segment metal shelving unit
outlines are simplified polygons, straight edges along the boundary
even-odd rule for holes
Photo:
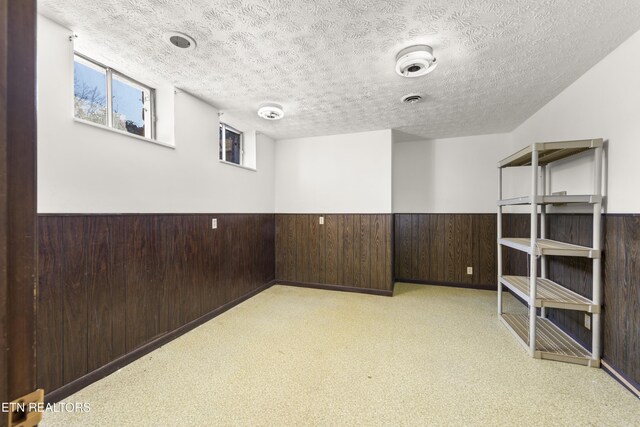
[[[601,349],[601,311],[602,295],[601,272],[601,222],[602,196],[601,192],[603,139],[539,143],[532,144],[499,162],[498,167],[500,171],[497,232],[498,236],[498,314],[501,321],[506,325],[533,357],[581,364],[596,367],[600,365]],[[547,239],[546,209],[548,205],[567,205],[572,204],[590,204],[593,210],[593,248]],[[583,195],[547,195],[547,165],[555,161],[567,158],[589,150],[593,152],[595,177],[593,194]],[[593,289],[591,300],[547,278],[547,256],[560,256],[583,257],[592,259],[593,265],[592,285]],[[546,308],[553,308],[582,311],[592,314],[592,352],[586,349],[546,318]],[[530,238],[511,238],[502,236],[502,218],[504,206],[529,205],[531,218]],[[502,200],[503,186],[503,168],[523,166],[531,167],[531,190],[530,195]],[[530,256],[529,268],[530,276],[503,275],[502,256],[503,245],[526,253]],[[503,287],[507,288],[528,304],[528,315],[503,313]],[[536,277],[540,258],[540,277]],[[540,228],[538,231],[538,214],[540,214]]]

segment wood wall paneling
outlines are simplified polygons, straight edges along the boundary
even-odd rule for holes
[[[378,289],[386,289],[385,282],[387,281],[385,276],[386,268],[385,264],[386,250],[385,246],[387,237],[385,227],[385,218],[381,215],[376,215],[372,217],[371,226],[371,240],[370,245],[372,249],[371,260],[371,276],[370,287]]]
[[[396,242],[395,246],[396,250],[395,265],[395,276],[398,278],[409,278],[412,276],[411,269],[411,255],[413,240],[411,233],[411,219],[412,215],[405,215],[399,214],[395,216],[395,230]]]
[[[127,351],[131,351],[167,331],[169,326],[168,318],[170,286],[165,280],[167,270],[173,267],[174,237],[173,217],[163,215],[156,215],[149,217],[141,215],[127,217],[125,250],[127,262],[126,270],[127,330],[126,328]]]
[[[83,218],[79,220],[67,217],[62,219],[62,243],[64,254],[62,270],[64,284],[62,288],[63,300],[63,379],[66,384],[88,373],[88,338],[90,329],[94,334],[98,329],[103,338],[112,332],[112,328],[93,324],[94,320],[99,322],[104,321],[101,312],[106,302],[101,301],[100,294],[105,294],[100,287],[107,282],[96,283],[96,279],[101,279],[100,274],[105,272],[96,270],[101,268],[104,261],[105,252],[100,250],[104,243],[108,244],[105,234],[105,230],[101,228],[97,218]],[[91,343],[110,352],[110,347],[111,336],[107,336],[109,343],[95,342]],[[93,298],[91,310],[89,310],[89,288],[91,288]],[[89,311],[91,311],[91,322],[89,322]]]
[[[371,215],[360,215],[359,246],[359,254],[360,254],[358,266],[359,274],[358,280],[354,282],[355,286],[360,288],[369,287],[372,280],[371,269],[372,258],[371,255],[371,235],[370,231],[371,227]]]
[[[339,265],[338,248],[338,215],[326,215],[325,218],[324,228],[325,236],[325,283],[334,284],[338,284],[338,269]],[[294,244],[299,243],[300,246],[304,245],[307,241],[306,236],[299,236],[298,240],[291,243]],[[300,276],[294,274],[292,280],[297,281]]]
[[[609,363],[640,388],[640,232],[640,215],[607,215],[605,223],[605,250],[612,250],[605,254],[604,277],[604,333],[603,356]]]
[[[605,238],[603,246],[603,305],[602,309],[603,315],[603,340],[602,357],[621,370],[625,365],[618,362],[624,361],[625,355],[624,345],[609,346],[608,344],[620,341],[624,342],[624,338],[619,340],[619,330],[626,330],[626,314],[624,292],[620,286],[620,278],[624,276],[624,271],[619,270],[619,262],[618,247],[620,243],[610,236],[620,236],[620,222],[606,215],[603,224]],[[624,312],[617,316],[612,312],[620,310]],[[636,379],[640,384],[640,375],[636,375]]]
[[[151,215],[44,215],[39,217],[39,266],[37,341],[37,384],[49,393],[128,355],[154,341],[252,292],[273,280],[275,275],[275,233],[274,214],[219,215],[211,214],[187,215]],[[211,229],[211,217],[218,217],[218,229]]]
[[[295,250],[295,267],[296,275],[302,282],[309,282],[310,273],[306,266],[310,264],[311,261],[309,255],[310,250],[309,245],[296,245]],[[295,222],[295,236],[308,236],[310,231],[308,217],[303,215],[297,215],[292,218]]]
[[[474,259],[475,264],[478,268],[478,283],[496,283],[497,277],[497,248],[496,244],[497,228],[497,218],[494,216],[486,217],[483,215],[473,215],[473,229],[476,233],[479,229],[479,238],[474,247],[477,253]]]
[[[87,371],[92,371],[126,353],[126,342],[125,338],[126,326],[126,297],[124,283],[124,230],[122,226],[122,218],[114,217],[87,217],[85,221],[84,232],[82,236],[75,236],[83,240],[82,245],[84,253],[84,277],[87,287],[87,310],[88,318],[87,325],[88,329],[87,338]]]
[[[426,283],[447,283],[492,289],[496,289],[496,216],[492,214],[395,214],[395,276],[398,281],[410,281]],[[466,270],[467,265],[473,267],[473,275],[467,275]]]
[[[431,253],[430,246],[432,241],[432,237],[430,227],[430,218],[426,216],[418,216],[416,220],[418,221],[417,242],[417,264],[412,271],[415,271],[419,277],[430,277],[431,265],[429,259],[430,251]]]
[[[392,290],[392,253],[391,249],[392,219],[391,215],[363,214],[324,214],[324,225],[319,224],[320,214],[303,214],[289,215],[276,215],[276,278],[282,281],[296,283],[335,285],[347,288],[358,288],[388,291]]]
[[[63,217],[38,217],[38,237],[39,241],[38,268],[37,317],[37,336],[36,347],[40,355],[37,359],[37,385],[47,391],[57,389],[65,383],[63,376],[63,310],[64,305],[62,279],[62,267],[65,256],[63,249],[62,224]]]
[[[319,223],[319,216],[309,215],[310,216],[305,216],[308,223],[309,238],[308,253],[308,274],[307,278],[310,283],[320,283],[324,282],[324,242],[321,225]]]
[[[399,279],[495,288],[495,215],[423,214],[392,215],[325,215],[325,225],[318,224],[318,215],[224,215],[156,215],[40,216],[39,221],[39,273],[37,334],[37,384],[49,392],[223,305],[273,279],[301,283],[337,285],[366,290],[390,290],[393,267]],[[640,245],[640,217],[632,215],[606,215],[604,222],[604,358],[636,385],[640,379],[640,267],[637,256]],[[553,257],[549,261],[549,277],[588,297],[591,290],[591,263],[587,260]],[[581,244],[591,244],[590,215],[549,215],[549,237]],[[549,309],[549,317],[583,343],[590,346],[590,332],[583,327],[583,314]],[[529,234],[529,215],[510,214],[504,217],[504,235],[519,237]],[[526,275],[526,256],[505,250],[505,272]],[[210,218],[218,217],[219,229],[210,229]],[[474,266],[474,276],[466,276],[466,265]]]

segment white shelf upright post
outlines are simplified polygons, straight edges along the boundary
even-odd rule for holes
[[[530,282],[530,301],[534,302],[536,297],[537,289],[537,249],[537,208],[536,197],[538,193],[538,169],[539,153],[535,144],[532,151],[531,168],[531,214],[530,237],[531,241],[529,278]],[[536,324],[537,310],[534,303],[529,304],[529,355],[534,358],[536,347]]]
[[[540,239],[547,239],[547,226],[546,205],[541,203],[540,210]],[[548,194],[547,187],[547,168],[545,164],[540,167],[541,171],[540,176],[540,182],[541,192],[544,197]],[[546,255],[541,255],[541,277],[545,279],[547,278],[547,267],[548,259]],[[542,307],[540,310],[540,318],[546,318],[546,307]]]
[[[602,303],[601,262],[601,257],[593,258],[592,284],[593,288],[592,302],[600,307]],[[601,313],[597,312],[592,315],[592,358],[598,361],[601,357]],[[600,200],[599,202],[593,204],[593,248],[598,251],[602,251],[601,232],[601,218],[602,204]],[[595,172],[594,193],[597,197],[602,195],[602,172],[603,150],[602,145],[595,149]]]
[[[501,279],[502,273],[502,246],[500,240],[502,237],[502,214],[503,206],[500,204],[498,204],[497,221],[497,276],[498,298],[498,315],[502,315],[503,312],[502,307],[502,291],[503,291]],[[498,200],[502,200],[502,187],[503,183],[502,174],[502,168],[498,168],[499,174],[499,196]]]

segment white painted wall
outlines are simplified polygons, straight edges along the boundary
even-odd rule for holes
[[[197,213],[201,212],[268,213],[274,212],[274,167],[275,143],[265,135],[256,135],[257,172],[220,163],[218,159],[218,110],[185,93],[170,94],[169,99],[159,97],[158,102],[169,102],[174,112],[171,126],[174,138],[175,149],[169,148],[73,121],[72,101],[73,91],[73,48],[68,39],[70,31],[40,16],[38,22],[38,212],[43,213]],[[130,76],[146,83],[145,76]],[[125,72],[127,68],[114,64],[109,64]],[[159,113],[159,121],[167,118]],[[251,134],[252,129],[240,129]]]
[[[606,156],[607,160],[606,181],[607,213],[640,213],[640,193],[638,189],[640,179],[640,31],[630,38],[515,130],[512,135],[514,150],[532,142],[603,137],[607,142]],[[567,190],[572,193],[590,192],[592,167],[588,156],[584,156],[577,162],[565,161],[552,169],[552,191]]]
[[[393,213],[496,213],[498,176],[497,161],[510,154],[511,148],[508,133],[476,136],[428,140],[409,140],[405,137],[393,139]]]
[[[392,143],[391,130],[296,139],[278,140],[276,151],[276,202],[275,207],[277,213],[391,213],[392,151]]]

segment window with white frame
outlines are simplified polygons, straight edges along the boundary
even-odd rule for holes
[[[90,122],[150,139],[155,139],[155,90],[110,68],[77,53],[74,56],[74,115],[76,119]]]
[[[242,166],[243,162],[244,147],[243,146],[243,133],[224,123],[220,123],[219,130],[219,158],[221,161],[235,164]]]

